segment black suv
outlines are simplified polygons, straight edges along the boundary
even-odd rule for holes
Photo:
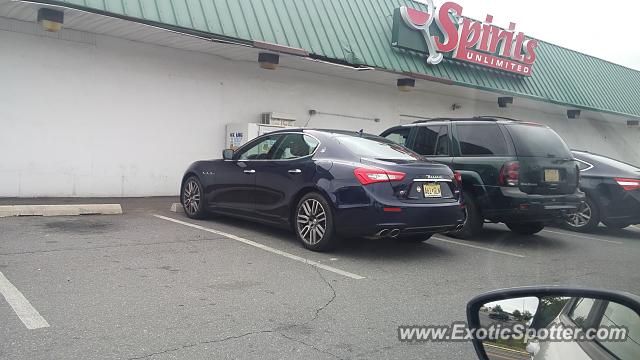
[[[492,222],[504,222],[513,232],[530,235],[540,232],[548,221],[555,220],[575,211],[585,196],[578,188],[579,180],[579,169],[571,152],[560,136],[547,126],[534,123],[495,117],[477,117],[461,119],[445,118],[419,121],[413,124],[398,126],[385,131],[381,135],[434,161],[448,165],[462,176],[462,182],[467,210],[467,219],[463,228],[449,235],[460,238],[469,238],[479,233],[485,220]]]

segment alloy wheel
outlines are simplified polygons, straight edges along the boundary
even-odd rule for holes
[[[190,179],[185,185],[183,193],[183,205],[185,209],[190,215],[194,215],[198,213],[200,202],[201,193],[200,186],[194,179]]]
[[[296,224],[297,222],[298,233],[304,242],[310,245],[315,245],[323,239],[327,229],[327,221],[325,209],[320,202],[314,199],[308,199],[302,203],[298,210]]]
[[[566,222],[569,226],[576,228],[580,228],[588,225],[593,215],[592,210],[590,206],[587,202],[582,202],[578,207],[577,211],[575,213],[568,215]]]

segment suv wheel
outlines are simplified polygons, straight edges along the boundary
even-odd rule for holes
[[[545,224],[541,222],[530,222],[526,223],[506,223],[507,226],[512,232],[523,235],[532,235],[540,232],[545,228]]]
[[[581,232],[589,232],[595,229],[599,225],[600,219],[599,211],[595,203],[591,199],[587,197],[586,200],[579,205],[576,213],[568,215],[564,221],[564,227],[570,230]]]
[[[296,207],[294,215],[294,229],[298,238],[307,249],[314,251],[326,251],[332,249],[335,245],[336,237],[334,229],[333,217],[330,206],[323,196],[315,192],[312,192],[301,198]]]
[[[448,236],[460,239],[469,239],[481,233],[484,224],[484,220],[479,210],[476,202],[472,195],[468,191],[463,191],[463,195],[466,205],[465,209],[466,215],[465,221],[463,227],[459,230],[446,233]]]

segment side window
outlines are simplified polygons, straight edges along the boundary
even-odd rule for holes
[[[450,141],[449,137],[448,126],[444,125],[439,125],[435,126],[425,126],[417,127],[418,131],[415,142],[414,150],[420,154],[426,156],[445,156],[450,155]]]
[[[405,146],[407,145],[411,129],[412,128],[403,128],[392,131],[384,137],[400,145]]]
[[[301,134],[287,134],[283,139],[274,154],[273,159],[282,160],[294,159],[311,155],[319,145],[319,142],[315,139],[309,136]]]
[[[438,137],[438,139],[436,147],[436,151],[435,156],[446,156],[450,155],[451,141],[449,135],[448,126],[445,125],[441,127]]]
[[[616,303],[609,302],[605,310],[599,327],[626,327],[628,332],[626,341],[614,341],[600,342],[600,345],[620,359],[635,359],[640,352],[640,318],[636,312],[624,306]]]
[[[428,156],[432,156],[436,155],[436,148],[438,144],[439,136],[442,127],[446,126],[437,125],[435,126],[421,126],[417,128],[417,133],[415,141],[413,148],[414,151],[421,155]]]
[[[279,135],[272,135],[264,138],[252,146],[242,150],[237,156],[236,160],[264,160],[269,159],[269,154],[273,147],[277,141],[281,136]]]
[[[568,317],[579,327],[583,327],[585,326],[590,313],[595,303],[595,299],[583,298],[578,299],[569,313]]]
[[[578,165],[580,171],[585,171],[591,169],[593,166],[590,164],[580,160],[576,160],[576,164]]]
[[[458,139],[462,156],[501,156],[508,155],[508,149],[506,141],[502,132],[497,124],[461,124],[457,125]]]

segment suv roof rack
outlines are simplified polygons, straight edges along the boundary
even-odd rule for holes
[[[474,117],[474,119],[496,119],[512,121],[520,122],[521,120],[516,119],[507,117],[499,116],[476,116],[478,117]]]
[[[460,118],[436,118],[420,120],[413,122],[413,124],[426,123],[430,122],[445,121],[450,121],[454,122],[459,121],[484,121],[489,122],[493,121],[497,119],[502,119],[506,120],[519,121],[512,119],[499,117],[483,116],[476,116],[478,117]]]

